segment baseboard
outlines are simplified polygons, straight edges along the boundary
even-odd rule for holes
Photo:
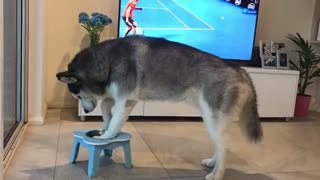
[[[73,102],[56,101],[54,101],[54,102],[50,101],[52,102],[47,102],[47,108],[50,109],[55,109],[70,108],[77,108],[78,106],[77,101]]]
[[[45,118],[46,116],[48,107],[46,102],[44,102],[43,105],[42,113]]]
[[[44,125],[45,120],[44,116],[39,116],[37,117],[29,117],[28,122],[29,125]]]

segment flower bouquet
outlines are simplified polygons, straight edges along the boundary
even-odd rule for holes
[[[83,27],[88,31],[90,39],[90,47],[91,47],[99,43],[100,39],[100,34],[103,30],[105,26],[111,24],[112,22],[112,20],[107,16],[96,12],[91,14],[91,19],[88,14],[84,12],[81,12],[79,15],[79,22],[81,25]]]

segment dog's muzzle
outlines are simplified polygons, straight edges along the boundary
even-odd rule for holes
[[[82,101],[82,106],[85,113],[90,113],[91,112],[95,109],[96,105],[97,104],[93,101],[88,101],[90,102],[86,101],[83,101],[82,99],[81,103]]]

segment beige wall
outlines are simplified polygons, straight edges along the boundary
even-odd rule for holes
[[[53,1],[47,1],[46,24],[47,28],[45,37],[47,45],[46,53],[47,73],[47,85],[46,87],[48,107],[76,107],[76,101],[68,93],[65,85],[57,81],[55,75],[58,71],[62,71],[66,69],[68,63],[76,52],[80,49],[88,45],[88,38],[85,36],[86,32],[78,23],[77,17],[79,12],[83,11],[90,12],[96,11],[104,13],[111,17],[114,23],[103,32],[102,39],[116,37],[117,26],[118,4],[118,0],[67,0],[55,0]],[[311,31],[315,0],[261,0],[261,7],[257,30],[256,45],[259,39],[267,40],[270,39],[283,39],[286,34],[290,32],[293,33],[297,32],[301,33],[304,37],[309,39],[311,35]]]
[[[114,21],[111,25],[106,27],[101,36],[101,40],[113,37],[116,38],[117,28],[118,4],[118,0],[51,0],[47,2],[46,22],[47,28],[46,37],[47,47],[46,51],[47,75],[47,101],[48,107],[68,107],[72,106],[75,107],[75,101],[67,91],[65,85],[57,81],[55,76],[57,72],[66,70],[68,62],[70,62],[75,53],[81,49],[89,45],[89,40],[84,29],[78,24],[78,14],[83,11],[91,14],[93,12],[99,12],[107,15]]]
[[[312,25],[311,36],[311,40],[316,40],[317,38],[318,31],[318,27],[320,19],[320,0],[316,0],[316,2],[314,10],[313,20]]]
[[[306,38],[309,39],[311,34],[312,21],[315,3],[315,0],[261,0],[261,5],[258,24],[256,38],[256,45],[259,40],[267,40],[276,39],[280,40],[284,38],[288,33],[293,33],[298,32]]]

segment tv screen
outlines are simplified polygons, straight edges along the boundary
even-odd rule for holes
[[[134,34],[155,37],[162,37],[172,41],[183,43],[217,56],[223,59],[230,60],[238,60],[247,61],[251,60],[253,50],[255,35],[259,4],[259,0],[120,0],[119,14],[120,12],[118,38]]]

